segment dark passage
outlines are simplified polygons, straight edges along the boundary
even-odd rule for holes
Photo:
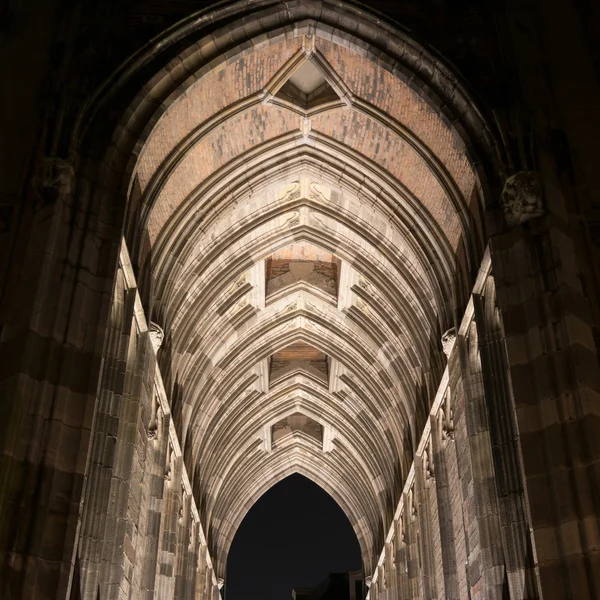
[[[303,476],[293,474],[264,494],[246,516],[236,534],[228,558],[225,594],[225,600],[291,600],[292,588],[316,588],[331,573],[340,573],[361,568],[361,556],[358,541],[348,519],[334,500],[318,486]]]

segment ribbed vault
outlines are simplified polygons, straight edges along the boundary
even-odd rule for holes
[[[472,266],[479,263],[481,243],[479,182],[451,108],[413,74],[395,70],[393,54],[375,53],[365,40],[331,28],[314,16],[268,32],[257,30],[262,14],[257,10],[244,40],[209,62],[202,60],[211,42],[205,39],[190,45],[144,87],[149,105],[161,98],[162,105],[146,129],[132,177],[128,241],[137,262],[149,271],[142,280],[151,296],[152,318],[167,334],[158,358],[172,398],[174,418],[217,572],[223,574],[231,541],[246,512],[265,491],[291,473],[302,473],[326,489],[346,512],[358,536],[367,570],[379,554],[445,363],[439,340],[442,332],[452,326],[471,285]],[[370,20],[371,38],[379,27]]]

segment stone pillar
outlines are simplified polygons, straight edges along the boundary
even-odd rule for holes
[[[399,600],[398,581],[396,563],[396,542],[393,538],[391,542],[386,544],[385,551],[385,571],[387,594],[387,600]]]
[[[183,598],[187,599],[201,600],[196,597],[196,576],[198,564],[200,543],[199,536],[199,524],[195,519],[191,519],[188,553],[186,564],[186,572],[185,576],[186,580]]]
[[[213,600],[213,583],[212,579],[213,575],[212,568],[210,565],[208,548],[206,548],[207,565],[204,573],[204,577],[203,598],[206,598],[206,600]]]
[[[469,552],[467,569],[468,584],[472,600],[503,599],[504,559],[501,538],[501,532],[496,495],[495,476],[491,451],[491,446],[475,323],[471,323],[464,335],[460,335],[458,339],[465,399],[466,424],[474,497],[464,499],[465,505],[471,504],[475,517],[475,529],[469,532]]]
[[[116,377],[125,379],[122,397],[113,399],[118,425],[116,435],[114,465],[112,471],[100,573],[100,588],[102,596],[109,600],[120,598],[124,591],[129,595],[131,590],[139,531],[139,513],[141,486],[144,470],[144,463],[140,459],[140,453],[144,453],[147,442],[147,435],[140,435],[140,423],[142,403],[151,401],[144,394],[144,374],[147,368],[146,358],[150,343],[147,332],[140,333],[137,322],[132,321],[123,328],[130,331],[127,359]],[[135,305],[136,289],[130,288],[127,299]]]
[[[195,582],[195,591],[194,600],[204,600],[206,597],[206,582],[207,560],[207,547],[201,543],[198,550],[198,558]]]
[[[158,561],[158,548],[164,502],[164,489],[165,485],[164,468],[167,458],[167,451],[169,440],[169,433],[170,415],[165,415],[157,401],[157,396],[155,391],[152,409],[154,418],[150,420],[148,428],[147,477],[145,485],[147,489],[147,504],[145,524],[142,529],[145,536],[145,546],[143,554],[140,558],[140,597],[144,600],[152,600],[154,596],[156,573],[156,565]]]
[[[126,369],[135,299],[135,290],[128,289],[122,269],[118,270],[115,291],[109,326],[108,341],[105,354],[100,396],[94,423],[91,455],[88,470],[78,550],[80,571],[81,596],[83,600],[96,599],[101,582],[100,572],[106,539],[105,532],[109,515],[109,503],[118,436],[119,410],[123,396],[125,383],[123,375]]]
[[[433,456],[433,462],[435,466],[435,489],[437,496],[437,500],[440,536],[440,552],[443,565],[445,598],[449,600],[459,600],[458,579],[455,532],[453,518],[453,498],[450,488],[446,454],[455,452],[454,443],[449,436],[450,435],[448,422],[451,409],[451,394],[449,386],[445,393],[445,397],[439,416],[431,418],[431,441]]]
[[[395,549],[395,555],[397,579],[397,586],[398,600],[405,600],[409,598],[408,557],[408,553],[406,540],[405,515],[403,512],[395,524],[395,533],[394,537]]]
[[[502,538],[508,587],[511,599],[532,599],[541,597],[534,562],[532,541],[530,535],[530,520],[524,494],[524,478],[514,403],[509,383],[504,336],[496,303],[495,287],[493,277],[489,275],[482,294],[474,294],[473,299],[480,352],[496,482],[496,488],[500,510]]]
[[[508,364],[514,399],[533,534],[543,597],[550,600],[571,597],[586,600],[600,595],[599,518],[600,445],[600,374],[587,297],[577,273],[573,240],[557,224],[553,227],[541,225],[535,238],[521,226],[494,242],[492,254],[498,299],[505,330]]]
[[[164,598],[173,598],[175,590],[175,581],[177,550],[177,531],[179,515],[181,507],[181,478],[182,458],[176,457],[173,447],[169,446],[165,478],[165,498],[160,533],[158,559],[156,566],[156,575],[155,600],[160,600]]]
[[[418,521],[419,541],[421,560],[422,597],[428,600],[437,598],[437,589],[435,573],[435,564],[433,534],[433,530],[437,525],[437,515],[432,514],[429,493],[433,471],[426,448],[422,455],[416,454],[415,459],[415,497],[413,501],[416,502],[416,516]]]
[[[211,590],[210,594],[212,600],[220,600],[220,589],[219,584],[215,585],[211,582]],[[220,584],[222,587],[223,583],[221,580]]]
[[[369,588],[369,598],[373,600],[379,600],[379,591],[378,584],[377,582],[373,583],[371,577],[368,577],[366,580],[367,587]]]
[[[478,542],[478,523],[475,508],[475,488],[471,456],[471,449],[467,418],[465,387],[462,375],[459,344],[455,344],[456,350],[449,357],[449,393],[444,402],[445,419],[447,422],[445,435],[453,446],[454,452],[447,452],[447,465],[452,467],[452,481],[454,486],[453,517],[455,536],[455,547],[457,555],[457,575],[460,598],[468,598],[470,593],[469,566],[469,557],[473,556]],[[474,547],[473,554],[470,546]]]
[[[422,593],[421,582],[421,573],[419,555],[419,536],[417,516],[417,508],[414,501],[415,492],[413,483],[413,487],[404,496],[404,532],[406,544],[407,566],[407,579],[406,600],[416,600],[420,598]]]
[[[536,150],[536,166],[544,188],[545,217],[514,228],[492,239],[492,261],[499,306],[506,335],[506,347],[523,459],[526,496],[530,510],[535,552],[544,600],[575,598],[583,600],[600,597],[600,493],[600,381],[598,333],[600,325],[600,273],[597,236],[600,194],[596,140],[600,131],[600,116],[596,108],[600,93],[591,47],[595,22],[577,3],[509,0],[506,5],[506,36],[519,60],[513,62],[522,104],[530,119]],[[556,39],[569,40],[563,44],[555,44]]]
[[[190,542],[190,535],[192,526],[191,509],[191,499],[185,490],[182,485],[181,496],[181,503],[180,512],[178,517],[177,536],[176,563],[174,600],[185,600],[187,583],[187,566]]]
[[[71,181],[67,161],[60,177],[45,179],[27,206],[30,216],[22,238],[20,274],[3,306],[4,322],[0,347],[0,396],[3,400],[3,414],[0,420],[0,518],[0,597],[7,599],[64,599],[70,596],[84,482],[88,460],[98,384],[120,239],[111,202],[97,203],[85,181]]]

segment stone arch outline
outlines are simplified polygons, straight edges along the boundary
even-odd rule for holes
[[[451,124],[464,143],[466,151],[479,175],[484,205],[489,207],[495,203],[489,189],[499,190],[495,165],[498,159],[498,145],[495,129],[487,123],[482,113],[470,98],[466,85],[436,54],[434,50],[424,48],[395,27],[386,24],[362,10],[357,14],[357,9],[351,6],[343,6],[352,16],[352,23],[365,25],[364,30],[354,41],[350,33],[338,28],[328,34],[345,45],[352,44],[388,69],[410,86],[424,94],[429,101],[443,106],[439,113],[441,119]],[[123,120],[117,127],[108,147],[100,177],[109,195],[116,199],[124,195],[129,187],[137,156],[152,128],[173,98],[172,86],[167,86],[169,91],[167,105],[158,98],[150,100],[151,89],[140,92],[127,111]],[[90,137],[92,124],[109,101],[157,58],[159,49],[166,51],[197,29],[208,24],[206,16],[202,11],[170,29],[127,61],[96,93],[82,112],[72,135],[71,155],[86,158],[85,148],[98,145]],[[266,24],[258,25],[259,14],[253,24],[236,22],[226,27],[209,42],[215,56],[224,50],[225,39],[245,38],[244,30],[262,31]],[[306,11],[312,15],[305,17],[325,24],[338,21],[330,8],[319,10],[319,5],[326,4],[319,0],[306,4]],[[210,22],[213,28],[220,15],[230,17],[247,9],[247,3],[238,3],[221,9]],[[376,33],[385,30],[388,58],[384,61],[385,52],[378,48],[384,35]],[[424,85],[430,73],[437,73],[440,82],[429,80],[435,91]],[[298,13],[290,16],[293,23],[302,23],[304,17]],[[164,67],[159,78],[173,79],[168,68]],[[271,2],[255,2],[250,8],[270,6]],[[212,68],[208,59],[213,54],[207,54],[204,69]],[[269,33],[274,37],[285,28],[279,27]],[[456,99],[445,98],[443,89]],[[90,179],[95,180],[98,176],[89,171]],[[275,18],[272,9],[268,14],[271,20]],[[475,140],[485,140],[482,148]],[[366,41],[360,44],[356,41],[362,37]],[[302,13],[303,7],[294,7]],[[342,7],[336,5],[336,12]],[[133,118],[138,125],[133,126]]]
[[[234,523],[228,523],[226,530],[217,540],[213,540],[209,546],[217,558],[215,562],[217,566],[217,572],[224,567],[224,561],[235,532],[254,503],[265,493],[275,485],[290,475],[298,473],[308,478],[325,491],[334,499],[348,518],[357,536],[361,550],[364,565],[367,566],[376,560],[376,552],[373,548],[377,545],[376,540],[370,540],[365,530],[358,525],[362,520],[356,516],[368,514],[365,504],[367,499],[358,497],[349,490],[340,493],[340,488],[329,484],[328,480],[320,474],[318,467],[312,468],[310,461],[297,458],[290,461],[277,462],[273,465],[269,465],[269,472],[275,475],[268,478],[260,478],[253,470],[251,474],[255,484],[251,490],[250,498],[244,499],[238,497],[239,501],[232,506],[228,506],[224,513],[236,515]],[[318,454],[312,444],[307,440],[299,442],[296,452],[300,453],[300,448],[311,453],[314,465],[318,465]],[[228,494],[229,497],[236,497],[235,494]],[[210,541],[210,532],[207,537]]]
[[[118,196],[123,197],[122,192],[122,188],[120,192],[116,190],[120,188],[119,181],[122,183],[123,179],[118,177],[118,170],[116,171],[111,168],[118,165],[116,160],[109,168],[107,165],[108,170],[103,172],[107,175],[104,181],[106,185],[106,193],[103,198],[106,198],[112,195],[113,197]],[[121,131],[119,133],[127,137],[129,133]],[[110,157],[108,161],[110,164]],[[121,169],[121,173],[123,172]],[[110,150],[109,153],[110,156]]]
[[[452,203],[461,220],[464,235],[468,234],[469,226],[467,221],[468,211],[465,199],[457,184],[442,162],[431,148],[408,128],[396,119],[386,114],[379,107],[353,96],[348,105],[361,114],[369,117],[394,133],[423,160]],[[208,133],[212,131],[228,118],[252,107],[265,103],[263,90],[241,99],[224,110],[212,115],[207,121],[202,122],[180,142],[173,148],[152,176],[145,189],[143,198],[146,207],[142,214],[142,228],[144,228],[153,205],[170,174],[186,155],[188,151]],[[273,77],[272,81],[281,78],[280,72],[287,72],[289,63],[297,61],[293,56]],[[326,111],[339,110],[339,107],[332,107]],[[267,83],[265,89],[269,89],[272,83]]]

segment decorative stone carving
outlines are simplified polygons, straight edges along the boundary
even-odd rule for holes
[[[295,301],[291,302],[285,306],[282,312],[283,312],[287,313],[295,311],[298,307],[298,303],[296,299]]]
[[[428,480],[435,478],[435,471],[433,459],[433,450],[431,437],[427,445],[427,448],[424,454],[423,459],[425,470],[425,479]]]
[[[162,419],[162,408],[159,406],[157,406],[149,423],[148,428],[148,437],[151,439],[156,440],[158,439],[159,429]]]
[[[312,124],[311,119],[306,118],[302,118],[301,121],[300,129],[304,138],[307,138],[311,130],[312,126]]]
[[[440,412],[441,422],[442,439],[453,441],[455,436],[454,415],[454,410],[452,404],[452,399],[450,389],[448,388],[444,397],[444,400]]]
[[[501,196],[501,202],[506,222],[511,227],[515,226],[542,215],[544,211],[543,200],[543,187],[539,174],[534,171],[520,171],[507,178]]]
[[[378,585],[385,590],[388,586],[388,582],[387,571],[385,567],[381,566],[379,568]]]
[[[323,190],[322,186],[315,182],[311,182],[309,185],[309,198],[313,200],[323,202],[327,202],[328,200]]]
[[[310,312],[318,314],[322,314],[318,307],[314,304],[308,301],[305,301],[305,308]]]
[[[401,514],[399,520],[399,529],[401,533],[400,537],[400,541],[403,545],[407,543],[407,528],[406,530],[407,523],[405,519],[404,520],[404,515]]]
[[[247,298],[245,297],[237,303],[235,307],[235,311],[237,312],[242,310],[248,307],[249,306],[249,302]]]
[[[370,587],[372,583],[372,575],[371,577],[370,575],[365,577],[365,583],[367,587]]]
[[[38,210],[45,206],[51,205],[57,201],[65,199],[72,193],[75,179],[75,172],[71,162],[57,157],[44,157],[41,169],[41,174],[39,177],[38,196],[35,206],[35,210]]]
[[[224,583],[224,579],[219,577],[218,579],[217,577],[217,585],[219,590],[221,590],[223,588],[225,581]]]
[[[298,199],[301,195],[301,191],[300,182],[296,181],[280,189],[278,196],[278,201],[283,203],[292,201]]]
[[[290,213],[289,212],[289,216],[286,219],[286,224],[289,228],[290,227],[294,226],[300,223],[300,211],[294,211]]]
[[[442,335],[441,342],[444,354],[448,357],[450,354],[454,345],[457,336],[456,333],[456,329],[453,327],[448,330]]]
[[[169,443],[167,454],[167,458],[165,470],[165,483],[169,488],[171,487],[174,473],[174,465],[175,457],[173,449]]]
[[[408,505],[411,522],[414,522],[417,516],[417,509],[415,501],[414,492],[414,486],[409,489],[408,496]]]
[[[153,322],[151,322],[149,328],[149,333],[152,346],[156,354],[161,346],[164,339],[164,331],[160,326]]]
[[[197,534],[196,530],[197,528],[197,524],[193,519],[188,530],[188,552],[194,552],[195,548],[195,543]]]
[[[326,223],[322,216],[314,211],[309,211],[309,220],[311,225],[322,228],[325,230],[330,230],[331,232],[331,227]]]

